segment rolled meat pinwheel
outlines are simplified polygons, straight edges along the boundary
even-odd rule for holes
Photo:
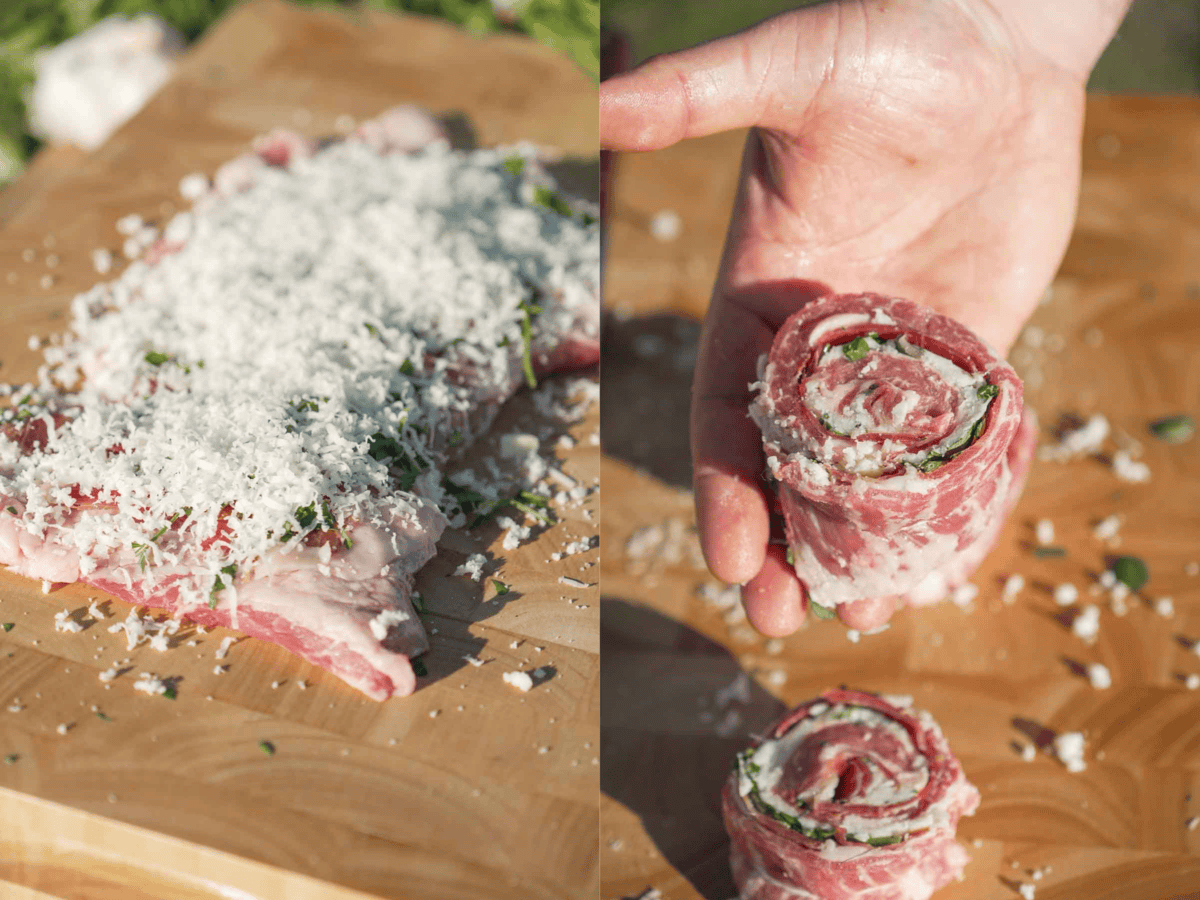
[[[886,597],[916,604],[936,601],[967,580],[991,548],[1022,487],[1036,439],[1032,416],[1023,413],[1021,382],[1012,368],[964,325],[913,302],[870,294],[828,296],[805,306],[788,319],[776,337],[760,377],[750,414],[761,429],[769,472],[780,484],[779,498],[796,571],[812,602],[827,608],[854,601]]]
[[[970,858],[953,837],[959,817],[973,813],[979,803],[979,792],[967,781],[942,732],[927,712],[912,710],[910,698],[882,697],[859,690],[832,690],[790,711],[759,743],[740,753],[722,794],[723,815],[731,843],[731,866],[741,900],[926,900],[936,890],[959,876]]]

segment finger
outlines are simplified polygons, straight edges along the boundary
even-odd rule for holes
[[[828,26],[828,10],[801,10],[770,19],[746,31],[686,50],[654,58],[630,72],[603,82],[600,87],[601,146],[630,152],[660,149],[686,139],[756,125],[772,126],[772,118],[783,111],[793,117],[804,111],[821,83],[835,34]]]
[[[840,604],[837,609],[839,617],[846,626],[861,631],[870,631],[887,623],[896,608],[896,596],[866,599]]]
[[[757,357],[768,350],[773,336],[772,329],[758,317],[715,297],[710,307],[702,338],[693,391],[691,427],[696,513],[701,548],[712,573],[728,583],[744,583],[761,570],[769,537],[769,510],[762,473],[765,466],[760,433],[748,414],[751,397],[749,386],[755,379]]]
[[[748,620],[755,629],[768,637],[783,637],[794,633],[803,623],[805,616],[805,607],[802,588],[791,566],[787,563],[785,549],[776,545],[769,547],[762,569],[743,587],[742,598]]]

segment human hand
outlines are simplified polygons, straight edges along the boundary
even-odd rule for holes
[[[765,635],[787,635],[802,623],[808,602],[781,546],[770,544],[771,522],[760,433],[747,414],[758,356],[768,351],[776,331],[797,307],[825,293],[867,291],[914,299],[964,323],[1000,351],[1007,351],[1053,276],[1070,236],[1078,190],[1080,141],[1086,76],[1125,12],[1126,0],[1071,0],[1061,3],[909,0],[895,3],[840,2],[801,9],[697,48],[659,58],[601,85],[601,140],[611,150],[653,150],[690,138],[750,125],[732,219],[704,328],[693,391],[691,432],[699,538],[710,570],[724,581],[743,584],[742,596],[750,622]],[[851,628],[870,629],[889,619],[895,601],[883,597],[840,606],[839,615]]]

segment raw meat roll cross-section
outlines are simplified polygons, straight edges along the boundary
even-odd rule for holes
[[[977,790],[967,781],[943,734],[928,713],[911,709],[909,698],[882,697],[859,690],[832,690],[790,711],[758,744],[740,753],[722,794],[723,815],[730,838],[733,875],[742,900],[925,900],[936,890],[960,875],[969,858],[953,837],[959,817],[973,813],[980,799]]]
[[[910,301],[867,294],[830,296],[809,304],[789,318],[776,337],[750,411],[762,432],[769,471],[780,484],[780,502],[797,574],[812,601],[824,607],[891,596],[914,604],[936,601],[968,578],[992,546],[1004,519],[1020,492],[1036,438],[1031,416],[1023,415],[1022,384],[1011,367],[965,326]]]

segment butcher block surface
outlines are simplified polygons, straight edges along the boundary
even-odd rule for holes
[[[732,199],[744,132],[694,141],[660,153],[619,158],[614,182],[604,359],[603,722],[601,829],[602,897],[635,897],[652,886],[670,900],[734,896],[718,794],[734,754],[784,709],[839,684],[909,696],[937,718],[983,800],[977,813],[959,824],[959,837],[972,857],[963,881],[938,892],[936,900],[1010,900],[1031,883],[1039,900],[1159,900],[1200,896],[1200,831],[1186,826],[1200,811],[1200,691],[1187,688],[1187,675],[1200,674],[1200,579],[1189,564],[1200,561],[1200,438],[1172,446],[1151,436],[1147,424],[1166,415],[1200,413],[1200,102],[1190,99],[1093,97],[1088,103],[1080,215],[1062,271],[1009,358],[1027,382],[1027,402],[1039,414],[1044,445],[1064,414],[1107,416],[1114,433],[1101,454],[1064,462],[1037,460],[1017,510],[974,581],[980,592],[965,610],[951,603],[897,614],[889,631],[852,643],[841,623],[817,621],[781,643],[766,642],[730,609],[696,594],[713,581],[703,568],[694,532],[687,453],[687,403],[700,317],[706,305]],[[1121,617],[1089,590],[1111,553],[1136,555],[1148,564],[1150,580]],[[1044,747],[1064,730],[1086,734],[1086,771],[1072,775]],[[1107,458],[1133,440],[1153,477],[1141,485],[1117,480]],[[1085,602],[1100,607],[1100,633],[1092,645],[1071,632],[1072,615]],[[1035,556],[1034,523],[1050,518],[1064,556]],[[656,240],[649,231],[656,214],[676,212],[682,225],[675,240]],[[1120,516],[1118,548],[1093,537],[1092,526],[1112,513]],[[1111,671],[1112,687],[1093,689],[1082,668],[1098,661]],[[1079,588],[1079,604],[1060,608],[1052,590],[1067,581]],[[1027,582],[1012,604],[1002,602],[1002,584],[1014,572]],[[1151,604],[1172,597],[1173,616],[1158,615]],[[1019,749],[1040,746],[1028,763]]]
[[[591,493],[514,552],[502,550],[495,525],[446,535],[439,556],[417,577],[432,645],[414,696],[377,703],[274,645],[243,637],[229,649],[224,675],[213,672],[224,629],[203,634],[185,626],[165,654],[143,646],[126,653],[123,635],[107,632],[129,607],[83,586],[47,586],[0,571],[0,649],[0,894],[4,896],[165,900],[226,897],[563,898],[595,896],[598,882],[597,803],[599,771],[598,471],[597,404],[578,422],[564,423],[540,414],[526,391],[503,412],[495,430],[540,433],[544,455],[566,433],[576,446],[558,452],[558,466]],[[218,22],[144,111],[95,153],[48,149],[0,198],[0,380],[18,384],[33,378],[39,359],[28,343],[64,330],[70,298],[96,281],[91,250],[108,247],[120,259],[116,219],[132,211],[160,224],[181,207],[178,180],[194,170],[210,174],[274,126],[323,137],[397,103],[417,104],[449,119],[454,139],[483,146],[527,140],[563,151],[567,190],[596,191],[596,86],[565,57],[517,36],[476,37],[429,18],[303,10],[272,0],[252,0]],[[175,677],[175,699],[135,692],[131,684],[142,671]],[[504,683],[504,672],[541,667],[546,678],[526,694]],[[490,558],[482,584],[452,573],[476,551]],[[55,632],[54,614],[66,608],[86,626],[77,634]],[[125,655],[132,659],[108,689],[96,676]],[[592,548],[554,562],[551,555],[582,539]],[[84,609],[93,597],[108,616],[96,622]],[[571,377],[558,376],[553,389],[565,396]],[[511,588],[498,596],[493,576]]]

